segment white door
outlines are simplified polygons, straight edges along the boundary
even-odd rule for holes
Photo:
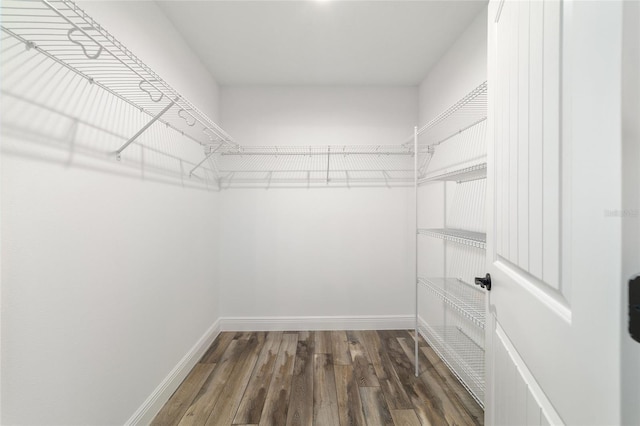
[[[621,272],[621,184],[620,89],[622,4],[618,2],[524,1],[492,1],[489,6],[489,124],[487,268],[492,278],[486,341],[486,370],[488,389],[485,401],[487,425],[559,424],[578,425],[611,425],[620,423],[620,345],[622,333]]]

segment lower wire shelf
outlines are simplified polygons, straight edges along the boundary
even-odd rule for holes
[[[484,407],[485,386],[484,363],[484,349],[459,328],[454,326],[444,326],[432,327],[423,322],[419,330],[428,343],[471,394],[480,406]]]
[[[481,329],[485,329],[485,294],[479,289],[468,284],[462,280],[457,278],[448,278],[418,277],[418,282],[428,290],[453,308],[459,313]]]

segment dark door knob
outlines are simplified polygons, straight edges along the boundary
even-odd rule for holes
[[[488,272],[484,278],[480,277],[476,277],[475,280],[475,284],[481,286],[479,287],[486,288],[489,292],[491,289],[491,277],[489,273]]]

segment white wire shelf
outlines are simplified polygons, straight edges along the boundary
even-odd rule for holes
[[[484,292],[461,280],[456,278],[447,278],[419,277],[418,282],[423,286],[461,314],[481,329],[485,329],[485,296]]]
[[[260,146],[240,147],[217,155],[217,164],[221,177],[222,188],[241,187],[260,187],[295,186],[299,187],[338,186],[407,186],[413,183],[412,150],[398,145],[328,145],[323,146]]]
[[[427,153],[430,147],[440,144],[455,135],[487,119],[487,81],[477,87],[449,108],[434,118],[421,128],[417,130],[418,140],[418,151],[422,153]]]
[[[440,171],[434,174],[428,175],[423,178],[418,180],[419,184],[438,181],[453,181],[459,183],[468,182],[486,178],[487,174],[487,163],[483,162],[472,166],[450,171],[448,170]]]
[[[239,188],[273,188],[277,187],[288,188],[331,187],[378,187],[382,186],[391,187],[404,187],[413,185],[412,173],[369,171],[331,171],[327,179],[326,171],[317,171],[312,170],[299,172],[291,171],[272,171],[266,172],[246,171],[222,172],[219,182],[222,189]]]
[[[156,120],[163,123],[204,146],[210,151],[228,149],[237,146],[232,138],[219,126],[175,90],[73,2],[69,0],[3,0],[0,7],[2,31],[21,42],[26,49],[34,49],[113,95],[151,116],[150,123],[133,136],[131,140],[117,151],[118,155]]]
[[[445,228],[441,228],[439,229],[418,229],[418,234],[424,235],[470,246],[482,249],[486,249],[486,233],[477,232],[457,229]]]
[[[420,332],[431,347],[467,389],[479,404],[484,408],[485,385],[484,362],[484,349],[467,335],[460,328],[453,326],[440,326],[432,327],[423,322]]]
[[[412,148],[400,145],[333,145],[311,146],[282,145],[280,146],[238,146],[220,154],[223,156],[270,156],[274,157],[283,156],[325,156],[329,155],[333,157],[354,155],[365,156],[398,156],[411,157],[413,154]]]

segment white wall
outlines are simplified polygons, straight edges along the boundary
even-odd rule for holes
[[[459,100],[487,79],[487,11],[485,7],[437,63],[429,72],[420,85],[419,111],[420,127]]]
[[[243,189],[222,192],[220,267],[223,305],[220,312],[223,317],[360,316],[412,315],[413,286],[407,262],[409,236],[406,217],[413,191],[404,188],[298,189]],[[417,88],[272,87],[268,88],[223,88],[221,92],[221,114],[223,126],[246,145],[395,144],[403,142],[411,133],[417,119]]]
[[[218,306],[217,264],[219,196],[215,192],[158,182],[147,177],[143,166],[136,174],[118,172],[122,167],[101,159],[81,159],[82,155],[68,153],[69,163],[49,161],[47,156],[30,155],[34,152],[48,152],[48,147],[14,136],[3,139],[1,196],[3,201],[1,232],[2,258],[2,424],[124,424],[219,317]],[[215,117],[217,113],[217,85],[190,52],[153,2],[81,2],[87,11],[201,109]],[[173,154],[191,156],[192,148],[171,146]],[[36,147],[32,152],[25,150],[28,145]]]
[[[75,2],[112,34],[140,59],[170,85],[216,122],[219,120],[219,87],[215,79],[167,18],[161,8],[152,1],[142,0],[79,0]]]
[[[221,123],[243,145],[312,145],[372,144],[399,144],[407,140],[412,133],[416,122],[416,110],[418,103],[416,87],[332,87],[276,86],[272,87],[225,87],[221,89]]]

